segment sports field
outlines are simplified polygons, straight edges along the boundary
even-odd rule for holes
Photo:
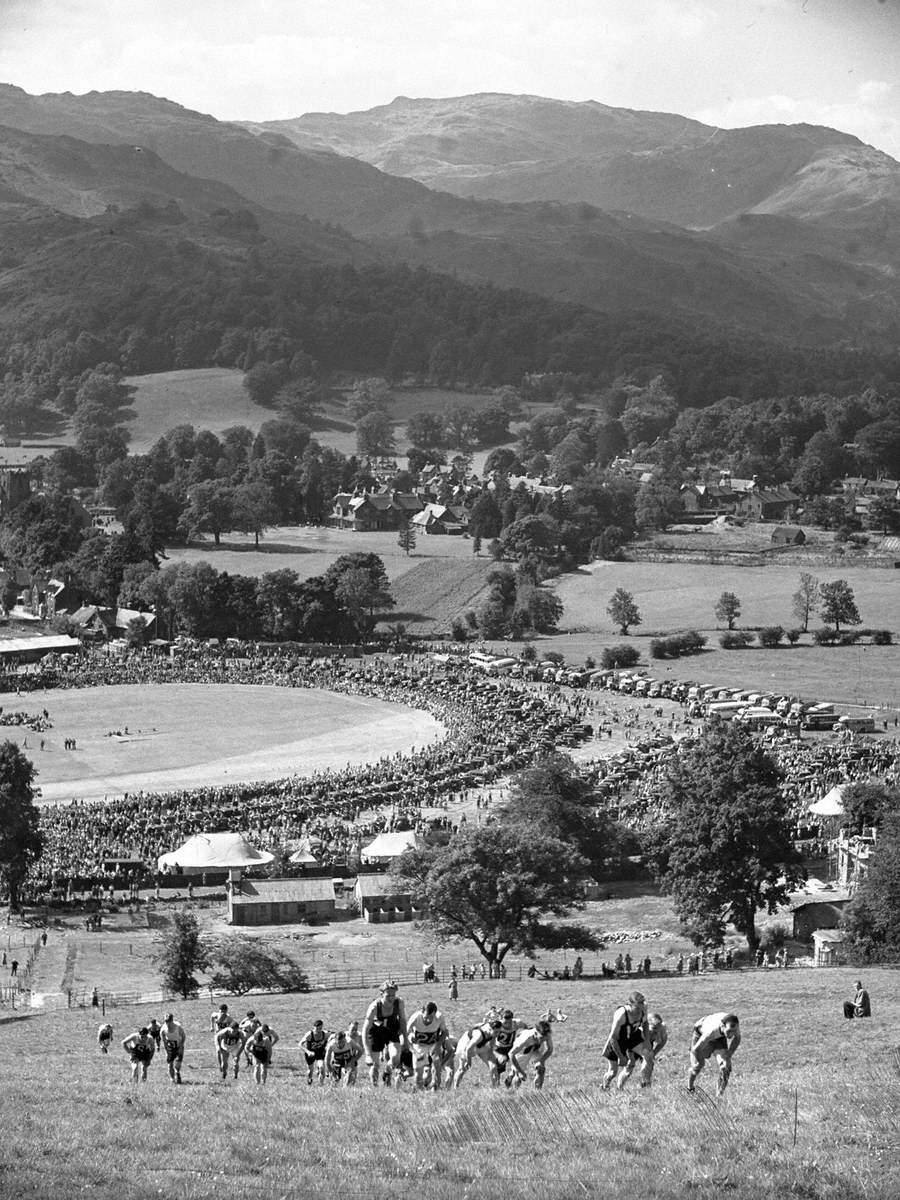
[[[290,774],[307,775],[322,769],[337,769],[424,745],[443,734],[442,725],[428,713],[375,699],[316,690],[228,684],[169,684],[44,691],[7,699],[5,708],[35,714],[47,709],[54,727],[42,735],[18,726],[2,727],[0,735],[19,742],[34,761],[44,803],[78,798],[93,799],[135,790],[161,790],[276,778]],[[74,737],[76,750],[64,750],[64,741]]]

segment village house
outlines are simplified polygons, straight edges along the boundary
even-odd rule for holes
[[[771,537],[771,542],[773,546],[802,546],[806,541],[806,535],[802,529],[796,526],[777,526],[773,531]]]
[[[464,505],[455,505],[447,506],[436,503],[427,503],[423,509],[412,518],[412,525],[418,530],[427,534],[439,534],[460,535],[468,530],[468,513]]]
[[[330,523],[338,528],[364,532],[397,531],[425,507],[419,498],[411,493],[391,492],[357,494],[339,493],[334,497]]]
[[[396,878],[389,874],[359,874],[354,892],[361,917],[368,923],[402,922],[411,921],[416,913],[412,906],[411,896],[407,893],[399,891]]]

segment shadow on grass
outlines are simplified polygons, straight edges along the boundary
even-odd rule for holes
[[[258,553],[270,553],[274,555],[293,555],[312,554],[320,552],[316,548],[261,540],[258,546],[253,543],[237,542],[230,542],[223,539],[218,546],[213,542],[199,542],[191,541],[186,544],[186,548],[203,551],[212,554],[224,552],[237,553],[253,552]]]

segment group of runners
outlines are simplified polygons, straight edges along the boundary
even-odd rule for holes
[[[396,984],[388,979],[367,1009],[362,1025],[354,1020],[347,1029],[328,1030],[319,1018],[299,1040],[308,1084],[354,1086],[363,1063],[372,1086],[397,1086],[410,1078],[417,1090],[458,1087],[477,1060],[487,1068],[492,1086],[518,1088],[531,1077],[534,1089],[542,1089],[553,1050],[552,1024],[568,1019],[561,1011],[546,1011],[533,1022],[517,1019],[512,1009],[492,1006],[482,1021],[454,1037],[436,1003],[428,1000],[408,1016]],[[668,1031],[660,1014],[648,1011],[644,995],[634,991],[613,1013],[611,1028],[601,1053],[607,1065],[601,1088],[621,1090],[637,1068],[641,1088],[650,1087],[656,1062],[668,1042]],[[251,1010],[238,1021],[223,1003],[211,1014],[209,1028],[213,1038],[216,1068],[223,1081],[238,1079],[243,1062],[257,1084],[265,1084],[279,1035]],[[718,1066],[717,1096],[726,1091],[733,1057],[741,1042],[739,1019],[734,1013],[718,1012],[698,1020],[692,1028],[688,1090],[693,1091],[697,1077],[712,1058]],[[170,1080],[180,1085],[186,1038],[183,1026],[168,1012],[161,1026],[154,1020],[126,1037],[121,1044],[130,1057],[133,1083],[144,1082],[156,1051],[165,1051]],[[102,1024],[97,1037],[101,1052],[107,1054],[114,1036],[111,1024]]]

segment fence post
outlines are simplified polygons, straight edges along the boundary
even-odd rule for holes
[[[71,1006],[72,996],[71,989],[68,989],[67,994],[67,1007],[71,1010]]]

